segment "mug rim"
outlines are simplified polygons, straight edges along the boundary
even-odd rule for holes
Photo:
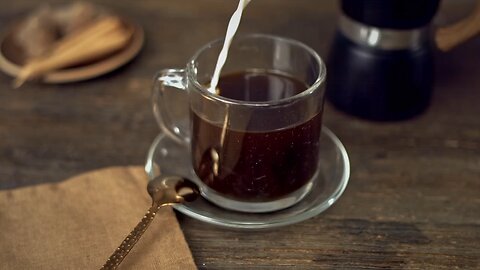
[[[319,70],[318,75],[314,83],[300,93],[286,98],[269,101],[246,101],[233,99],[209,92],[207,87],[199,83],[195,76],[196,72],[194,66],[196,59],[205,51],[212,48],[219,43],[223,46],[224,38],[220,38],[212,41],[203,46],[192,56],[187,64],[186,71],[188,80],[194,83],[195,89],[201,93],[206,98],[210,100],[220,102],[231,105],[249,106],[258,107],[266,107],[282,105],[291,103],[295,101],[306,97],[321,89],[320,85],[324,83],[326,78],[326,67],[324,62],[315,50],[302,42],[289,38],[274,35],[255,33],[251,34],[244,34],[236,36],[235,39],[265,39],[278,41],[302,48],[304,50],[314,58]]]

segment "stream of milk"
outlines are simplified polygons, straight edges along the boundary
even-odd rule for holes
[[[234,36],[239,26],[243,12],[246,7],[252,0],[239,0],[238,6],[230,19],[227,29],[226,35],[223,46],[218,58],[210,85],[208,89],[209,92],[218,94],[217,87],[221,71],[225,63],[228,56],[228,51]]]

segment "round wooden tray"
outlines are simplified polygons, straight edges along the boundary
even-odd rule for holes
[[[131,27],[134,31],[130,42],[123,48],[113,53],[93,61],[84,64],[55,71],[47,74],[42,77],[40,81],[53,84],[75,82],[90,79],[107,73],[125,64],[136,56],[142,47],[144,42],[144,32],[141,26],[129,20],[122,18],[122,22],[128,27]],[[13,34],[18,24],[9,28],[6,33],[0,41],[0,69],[11,76],[16,77],[22,66],[25,62],[25,57],[22,48],[16,44],[14,39]]]

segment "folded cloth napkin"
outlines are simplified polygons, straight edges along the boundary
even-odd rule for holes
[[[139,221],[151,204],[151,200],[146,190],[146,177],[141,167],[114,167],[83,174],[58,183],[41,185],[9,190],[0,191],[0,269],[99,269],[107,259]],[[196,269],[190,251],[171,207],[163,207],[149,228],[118,269]]]

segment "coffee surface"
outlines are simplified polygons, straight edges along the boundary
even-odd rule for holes
[[[283,129],[258,132],[252,132],[247,130],[237,130],[231,129],[226,125],[211,123],[192,111],[193,132],[192,139],[193,164],[196,173],[204,183],[215,190],[233,198],[248,201],[256,201],[269,200],[283,196],[298,189],[311,179],[317,169],[319,141],[321,126],[321,113],[306,121]],[[272,73],[254,73],[244,72],[225,75],[221,77],[219,83],[220,95],[232,99],[258,102],[276,100],[290,97],[299,93],[306,89],[306,85],[300,81],[290,77]]]
[[[297,79],[281,74],[270,72],[240,72],[225,75],[221,77],[218,85],[219,95],[232,99],[244,101],[258,102],[273,101],[291,97],[304,91],[307,87],[304,83]]]

